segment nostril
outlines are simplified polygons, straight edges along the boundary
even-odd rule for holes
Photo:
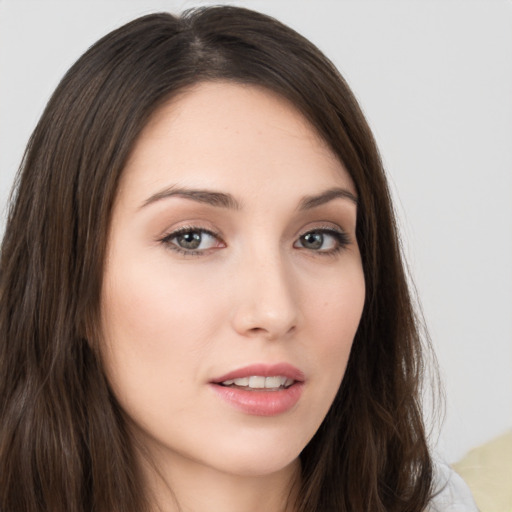
[[[274,328],[268,327],[270,328],[255,327],[248,329],[247,333],[256,337],[259,336],[264,337],[270,340],[276,339],[292,333],[295,331],[296,327],[294,325],[287,329]]]

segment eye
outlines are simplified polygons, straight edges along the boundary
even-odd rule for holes
[[[332,229],[327,229],[323,228],[310,231],[300,236],[293,246],[296,248],[306,249],[320,253],[333,254],[341,250],[349,244],[349,239],[346,233]]]
[[[185,227],[168,234],[160,241],[171,249],[181,253],[190,255],[199,254],[215,248],[225,247],[219,235],[203,228],[189,227]]]

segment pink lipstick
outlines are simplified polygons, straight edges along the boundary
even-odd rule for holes
[[[293,408],[299,400],[302,393],[305,378],[303,373],[295,367],[287,363],[282,363],[273,365],[257,364],[237,369],[211,381],[210,385],[217,395],[235,408],[247,414],[259,416],[272,416],[282,414]]]

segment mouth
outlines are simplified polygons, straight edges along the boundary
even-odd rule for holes
[[[210,382],[211,387],[217,396],[230,406],[247,415],[260,416],[274,416],[282,414],[294,409],[301,397],[305,382],[305,376],[299,369],[287,363],[273,365],[258,364],[245,367],[231,372]]]
[[[294,379],[284,376],[266,376],[254,375],[252,376],[244,377],[232,379],[228,379],[219,383],[221,386],[233,388],[250,391],[277,391],[289,388],[291,386],[296,382]]]

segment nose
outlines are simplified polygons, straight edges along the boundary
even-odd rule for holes
[[[284,338],[296,330],[299,320],[298,296],[293,276],[289,268],[279,255],[267,255],[258,256],[254,255],[245,262],[239,270],[241,279],[237,278],[238,285],[233,312],[232,321],[234,330],[244,337],[260,337],[270,340],[274,340]]]

